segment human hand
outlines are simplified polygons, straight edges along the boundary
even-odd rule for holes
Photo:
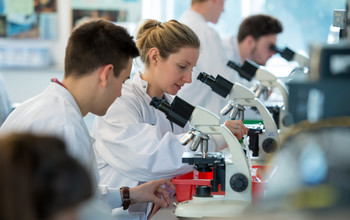
[[[170,202],[170,199],[168,193],[162,186],[164,185],[169,187],[170,189],[175,190],[175,187],[169,180],[165,179],[162,179],[158,180],[150,181],[148,182],[133,188],[130,188],[130,199],[135,202],[151,202],[161,207],[165,207],[169,206]]]
[[[224,125],[232,132],[237,139],[237,140],[241,140],[242,139],[244,135],[248,134],[248,128],[246,127],[245,126],[241,120],[227,120],[229,121],[225,121]]]

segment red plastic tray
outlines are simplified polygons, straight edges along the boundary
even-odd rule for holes
[[[197,185],[206,185],[210,186],[210,181],[212,178],[212,172],[198,172],[198,176],[195,178],[195,171],[194,171],[172,179],[172,183],[176,186],[176,193],[178,202],[186,201],[187,200],[191,200],[193,195],[195,194],[195,189]],[[264,171],[269,167],[263,166],[253,165],[253,168],[258,168],[257,173],[257,177],[261,181],[253,180],[252,185],[252,203],[255,204],[258,202],[263,195],[265,186],[266,184],[265,180]],[[218,192],[212,192],[212,195],[225,195],[225,192],[220,190],[220,184]]]

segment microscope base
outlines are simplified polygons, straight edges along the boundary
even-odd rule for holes
[[[233,200],[229,200],[222,196],[218,196],[216,197],[211,197],[205,198],[195,197],[191,200],[182,202],[178,204],[175,211],[175,215],[178,217],[189,218],[216,217],[234,217],[239,215],[252,203],[245,201]]]

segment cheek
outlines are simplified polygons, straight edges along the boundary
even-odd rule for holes
[[[164,71],[159,74],[158,79],[160,84],[165,86],[169,86],[175,82],[174,77],[175,75],[176,77],[176,73],[169,68],[170,69],[168,69]]]
[[[268,54],[270,53],[268,49],[265,47],[260,47],[258,51],[258,55],[260,58],[264,58],[270,55]]]

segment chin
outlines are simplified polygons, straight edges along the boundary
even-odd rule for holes
[[[173,92],[169,92],[169,94],[174,96],[177,95],[178,91],[171,91]]]
[[[103,116],[107,113],[108,107],[107,109],[101,110],[97,112],[93,113],[94,114],[98,116]]]

